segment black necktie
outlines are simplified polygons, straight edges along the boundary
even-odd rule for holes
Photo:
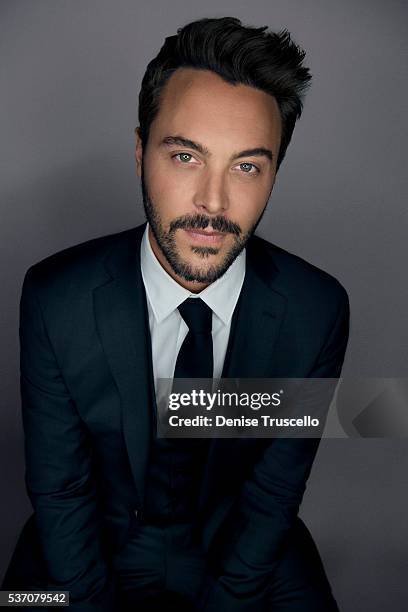
[[[183,342],[178,354],[174,374],[174,378],[213,378],[213,361],[212,326],[212,310],[199,298],[188,298],[178,307],[179,311],[189,330],[187,335]]]

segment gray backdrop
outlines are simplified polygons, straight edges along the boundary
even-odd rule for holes
[[[1,172],[1,332],[0,357],[1,379],[1,437],[0,580],[20,529],[31,509],[24,488],[23,443],[18,386],[18,303],[23,275],[30,264],[66,246],[136,225],[143,219],[140,194],[133,163],[133,132],[137,119],[137,95],[143,70],[164,39],[183,23],[199,17],[234,15],[251,24],[289,29],[305,50],[315,79],[300,123],[296,129],[259,233],[336,276],[346,286],[351,299],[352,327],[344,374],[356,376],[407,376],[408,350],[408,295],[405,270],[407,224],[405,155],[407,78],[406,41],[407,7],[403,1],[251,0],[209,0],[204,3],[180,1],[84,0],[80,2],[5,0],[0,2]],[[322,441],[301,511],[319,546],[342,611],[403,610],[408,591],[406,581],[408,528],[407,523],[407,443],[403,440],[359,440],[339,439]]]

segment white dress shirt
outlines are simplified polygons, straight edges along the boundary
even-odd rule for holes
[[[212,309],[212,329],[214,368],[213,376],[217,379],[221,377],[230,331],[232,316],[240,294],[245,274],[245,248],[238,256],[224,274],[199,293],[192,293],[180,285],[165,271],[152,250],[148,236],[148,223],[141,242],[141,272],[146,292],[152,348],[153,370],[155,387],[157,392],[157,378],[173,378],[177,356],[181,346],[188,332],[188,327],[178,311],[178,306],[188,298],[200,298]]]

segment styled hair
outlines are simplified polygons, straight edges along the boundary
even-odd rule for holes
[[[143,145],[147,144],[150,127],[159,110],[160,95],[169,77],[179,68],[185,67],[212,71],[231,84],[244,84],[261,90],[275,98],[279,108],[282,126],[282,134],[277,163],[278,169],[284,157],[293,132],[296,120],[301,116],[304,95],[311,81],[310,70],[302,64],[306,53],[291,40],[290,33],[285,29],[279,32],[268,31],[268,27],[244,27],[239,19],[231,17],[201,19],[190,23],[178,29],[177,34],[166,38],[164,43],[158,54],[148,65],[142,81],[139,97],[139,115],[140,135]]]

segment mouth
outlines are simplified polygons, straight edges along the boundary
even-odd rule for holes
[[[222,243],[224,239],[227,234],[222,232],[204,230],[200,229],[186,229],[184,230],[187,235],[189,239],[196,243],[205,244],[217,245]]]

